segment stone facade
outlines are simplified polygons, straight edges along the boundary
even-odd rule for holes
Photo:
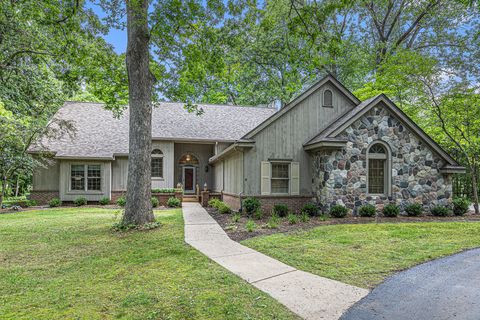
[[[450,203],[452,194],[452,186],[451,175],[442,174],[439,170],[445,163],[438,155],[431,150],[415,135],[380,105],[373,108],[341,133],[339,137],[348,140],[345,148],[339,149],[321,150],[313,156],[314,183],[313,188],[318,201],[323,207],[328,207],[334,204],[340,204],[352,209],[354,215],[358,207],[367,203],[374,204],[381,209],[385,203],[397,203],[403,209],[406,204],[415,202],[420,203],[426,208],[439,204],[446,205]],[[367,194],[367,148],[379,139],[388,145],[389,149],[391,173],[391,182],[390,195],[382,196],[371,196]]]

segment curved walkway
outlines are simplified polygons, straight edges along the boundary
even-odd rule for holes
[[[281,262],[242,245],[230,239],[224,231],[208,213],[197,203],[183,203],[183,212],[185,223],[185,241],[217,263],[239,276],[259,289],[267,293],[298,315],[305,319],[338,319],[344,311],[367,294],[367,290],[298,270]]]
[[[377,287],[367,296],[357,303],[344,314],[341,319],[347,320],[406,319],[433,319],[438,320],[455,319],[459,320],[480,319],[480,249],[474,249],[444,258],[428,262],[393,276]]]

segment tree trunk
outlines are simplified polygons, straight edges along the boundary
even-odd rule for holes
[[[122,223],[140,225],[154,221],[154,217],[151,202],[151,151],[152,93],[154,79],[149,69],[150,58],[149,51],[148,8],[148,0],[127,0],[127,30],[128,38],[126,60],[129,85],[129,149],[128,172],[126,202],[125,211]]]
[[[479,214],[479,202],[478,193],[477,174],[477,169],[475,164],[472,171],[472,190],[473,200],[474,204],[475,214]]]
[[[19,176],[17,176],[16,182],[15,193],[15,197],[18,197],[19,191]]]
[[[4,176],[2,178],[1,184],[2,182],[2,187],[0,193],[0,209],[3,203],[4,198],[6,190],[7,178],[8,177]]]

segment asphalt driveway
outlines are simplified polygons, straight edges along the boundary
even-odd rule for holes
[[[458,320],[475,319],[480,319],[480,249],[474,249],[451,256],[426,263],[392,276],[344,313],[341,319],[346,320],[364,320],[387,319],[391,320],[404,319],[454,319]]]

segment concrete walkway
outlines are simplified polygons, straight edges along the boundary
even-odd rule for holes
[[[368,290],[363,289],[301,271],[240,244],[230,239],[224,231],[208,213],[197,203],[183,203],[183,211],[185,226],[185,241],[217,263],[261,290],[267,293],[298,315],[305,319],[338,319],[344,311],[367,294]]]

